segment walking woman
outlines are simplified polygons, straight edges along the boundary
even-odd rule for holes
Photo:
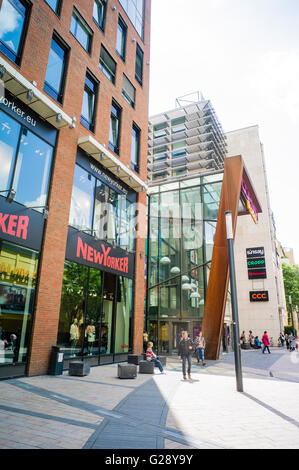
[[[191,375],[192,355],[194,347],[194,344],[188,336],[188,332],[184,331],[182,334],[182,339],[179,344],[178,353],[179,360],[180,359],[182,359],[182,367],[183,377],[185,381],[186,379],[186,359],[188,362],[188,378],[191,379]]]
[[[264,334],[262,338],[262,342],[264,345],[263,352],[262,350],[263,354],[267,348],[269,355],[270,353],[269,347],[270,343],[269,338],[267,334],[267,331],[264,331]]]

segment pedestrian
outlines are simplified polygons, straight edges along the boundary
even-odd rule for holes
[[[186,359],[188,362],[188,378],[191,379],[192,354],[194,349],[194,344],[188,336],[188,332],[184,331],[182,335],[182,338],[179,344],[178,355],[179,359],[183,360],[182,361],[182,367],[183,377],[185,381],[186,379]]]
[[[262,351],[264,354],[265,350],[266,349],[267,349],[269,354],[270,354],[269,345],[270,343],[269,338],[267,334],[267,331],[264,331],[264,334],[262,338],[262,342],[264,345],[263,351]]]
[[[198,335],[196,337],[194,341],[198,365],[200,362],[200,358],[202,362],[202,365],[206,365],[206,363],[204,360],[204,359],[205,340],[202,334],[202,331],[200,331]]]
[[[287,350],[289,349],[289,345],[288,334],[285,334],[285,338]]]
[[[148,334],[145,330],[143,333],[143,348],[144,352],[146,352],[148,340]]]
[[[289,347],[290,351],[294,351],[296,348],[296,339],[294,335],[292,334],[294,333],[290,333],[288,337]]]
[[[179,332],[177,338],[178,344],[178,346],[180,342],[181,342],[184,330],[182,327]]]
[[[153,347],[153,342],[148,342],[146,353],[146,359],[147,361],[154,362],[158,367],[161,373],[161,374],[165,374],[165,372],[162,365],[160,361],[154,353],[152,349]]]
[[[245,344],[246,343],[246,339],[245,332],[243,329],[241,336],[240,337],[241,344]]]
[[[249,332],[248,341],[251,347],[255,346],[254,345],[254,336],[251,330],[249,330]]]
[[[280,336],[280,338],[281,346],[284,347],[285,337],[283,333],[281,331]]]

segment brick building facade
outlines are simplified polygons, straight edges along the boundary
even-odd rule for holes
[[[0,296],[0,320],[2,351],[0,359],[0,377],[47,374],[52,346],[59,344],[69,357],[86,355],[87,346],[92,364],[121,360],[130,351],[141,352],[144,308],[144,236],[137,237],[132,243],[120,241],[130,237],[131,223],[127,214],[132,204],[138,204],[138,224],[143,226],[144,207],[146,203],[146,179],[151,1],[60,0],[1,0],[0,5],[0,77],[4,83],[4,92],[0,106],[3,129],[7,129],[8,135],[2,136],[3,161],[11,166],[5,181],[0,181],[0,213],[15,216],[18,211],[28,215],[30,224],[32,216],[40,217],[38,230],[42,232],[41,248],[29,243],[26,248],[33,250],[37,258],[37,271],[31,277],[31,267],[26,278],[14,277],[12,265],[22,256],[28,265],[31,252],[22,252],[22,240],[15,240],[14,232],[8,233],[7,225],[1,225],[0,234],[3,264],[10,267],[1,273]],[[106,269],[102,264],[98,271],[92,256],[80,270],[88,277],[77,291],[77,305],[66,280],[66,272],[78,268],[74,258],[65,259],[71,232],[76,237],[84,236],[85,248],[89,243],[99,250],[119,250],[120,256],[132,256],[133,272],[130,279],[118,276],[117,269]],[[42,173],[25,173],[25,156],[32,163],[22,146],[30,139],[50,140],[51,135],[52,147],[47,149],[49,158]],[[41,189],[36,200],[22,196],[21,182],[28,192],[40,175],[45,179],[47,164],[48,192]],[[116,349],[121,321],[126,322],[126,314],[132,318],[123,343]],[[95,279],[102,296],[97,307],[92,307],[92,275]],[[66,322],[76,322],[77,339],[70,348]],[[102,217],[100,204],[105,204],[108,214],[103,231],[99,221]],[[125,297],[131,289],[131,312]],[[83,208],[85,203],[90,211],[89,223]],[[13,130],[19,140],[17,144],[10,140]],[[104,334],[109,337],[104,348],[101,344]],[[127,230],[122,236],[120,224],[126,224]],[[85,190],[81,184],[88,184],[90,201]],[[9,30],[7,18],[16,20]],[[77,222],[70,224],[70,210]],[[115,287],[108,292],[108,282]],[[77,170],[78,186],[74,184]],[[101,203],[99,193],[106,198]],[[78,164],[78,153],[83,163]],[[63,302],[62,306],[62,292],[66,292]],[[38,125],[33,128],[34,118]]]

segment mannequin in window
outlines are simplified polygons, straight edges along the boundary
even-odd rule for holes
[[[70,327],[70,335],[71,351],[71,355],[73,355],[75,351],[76,346],[79,338],[79,331],[78,324],[78,320],[75,318],[73,322]]]
[[[88,355],[92,355],[92,350],[93,344],[95,340],[95,327],[93,324],[93,322],[91,322],[86,328],[85,333],[86,338],[87,336],[88,350]]]

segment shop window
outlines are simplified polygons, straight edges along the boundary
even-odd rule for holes
[[[38,255],[36,252],[2,241],[0,252],[0,364],[9,364],[26,362],[28,355],[28,351],[34,306],[34,301],[38,263]]]
[[[52,41],[48,60],[48,64],[46,74],[44,86],[44,90],[53,98],[58,102],[62,103],[63,94],[65,78],[66,66],[68,51],[67,47],[54,35]]]
[[[53,148],[43,140],[38,137],[27,129],[22,127],[16,122],[0,110],[0,163],[1,167],[0,178],[0,186],[1,190],[12,189],[16,192],[15,200],[20,203],[28,207],[45,206],[47,202],[48,191],[51,169],[53,154]]]
[[[0,189],[5,190],[10,188],[11,180],[12,175],[18,146],[19,138],[21,130],[21,125],[11,118],[6,114],[0,110],[0,169],[1,167],[0,176]]]
[[[54,12],[58,15],[60,15],[61,7],[61,0],[45,0],[46,2]]]
[[[72,15],[71,26],[70,31],[77,40],[85,50],[89,53],[91,52],[91,48],[92,38],[93,35],[92,31],[87,24],[79,14],[75,8]]]
[[[102,30],[104,30],[106,12],[106,8],[107,4],[106,0],[94,0],[93,18],[95,22],[100,28]]]
[[[115,336],[115,344],[114,353],[129,353],[131,335],[132,331],[133,307],[133,280],[119,276],[118,279],[117,298],[116,309]]]
[[[81,123],[91,131],[94,132],[95,116],[95,111],[97,98],[98,82],[87,72],[85,80],[85,83],[83,99],[81,115]]]
[[[46,206],[47,199],[53,152],[53,148],[34,134],[23,128],[22,133],[12,186],[16,193],[15,200],[27,206]]]
[[[127,26],[120,16],[119,16],[117,32],[117,36],[116,49],[117,52],[122,59],[125,60],[126,43],[127,33]]]
[[[143,39],[144,33],[144,0],[119,0],[120,4],[121,4],[132,23],[140,37]]]
[[[109,143],[109,147],[112,151],[118,155],[119,155],[119,151],[120,131],[121,109],[114,101],[112,103],[110,121]]]
[[[136,50],[136,54],[135,73],[135,77],[139,84],[142,85],[143,79],[143,52],[137,43]]]
[[[79,166],[76,164],[75,169],[70,213],[69,224],[81,230],[86,230],[91,232],[92,226],[95,185],[95,178]]]
[[[21,56],[30,12],[30,8],[26,1],[19,0],[2,0],[2,4],[0,12],[0,51],[8,57],[12,61],[18,65],[20,65]]]
[[[122,91],[122,95],[126,100],[132,107],[133,109],[135,106],[135,97],[136,91],[134,87],[124,74],[123,76]]]
[[[112,57],[108,52],[103,46],[101,46],[100,59],[99,66],[102,71],[106,76],[113,84],[115,83],[116,69],[116,63]]]
[[[134,171],[139,172],[139,164],[140,144],[140,129],[134,124],[133,123],[132,132],[131,155],[131,167]]]

